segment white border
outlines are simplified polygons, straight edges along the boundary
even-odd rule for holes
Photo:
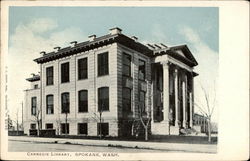
[[[246,1],[224,1],[220,2],[216,1],[205,1],[201,2],[197,1],[144,1],[87,1],[33,1],[5,1],[1,3],[1,89],[1,131],[4,131],[4,85],[2,83],[5,79],[4,74],[4,70],[5,56],[7,55],[8,31],[8,7],[11,6],[157,6],[161,7],[165,6],[178,7],[182,6],[183,7],[219,7],[219,36],[220,40],[219,57],[219,101],[220,105],[219,112],[219,122],[218,153],[216,154],[179,153],[156,153],[152,154],[144,153],[119,153],[119,158],[114,158],[112,159],[141,160],[176,160],[174,159],[183,160],[247,160],[249,156],[249,70],[249,3]],[[45,160],[49,158],[45,157],[27,157],[26,153],[19,153],[7,152],[7,137],[6,133],[1,133],[1,159],[10,159]],[[88,159],[95,160],[99,158],[70,157],[69,160]],[[67,158],[57,157],[55,159],[65,159]],[[105,158],[108,160],[111,158]]]

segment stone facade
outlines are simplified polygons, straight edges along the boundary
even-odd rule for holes
[[[151,122],[150,126],[152,134],[168,135],[171,134],[178,134],[180,128],[190,128],[193,124],[193,77],[197,74],[193,72],[193,68],[197,63],[186,46],[172,47],[153,45],[146,46],[138,42],[136,37],[130,38],[122,34],[119,28],[110,29],[110,34],[98,38],[94,35],[89,37],[89,41],[77,44],[73,46],[43,55],[42,57],[35,60],[40,66],[40,76],[37,75],[27,79],[31,84],[31,89],[26,90],[25,103],[25,133],[29,134],[30,125],[35,123],[35,116],[31,114],[31,98],[37,96],[37,110],[40,110],[39,116],[41,120],[41,129],[46,129],[47,124],[52,124],[58,135],[62,134],[60,126],[67,121],[69,125],[69,135],[79,135],[78,123],[87,123],[87,135],[92,136],[98,135],[98,127],[97,123],[100,122],[100,114],[98,111],[98,88],[105,87],[109,87],[109,110],[101,113],[101,123],[108,123],[108,136],[126,136],[128,131],[129,135],[133,135],[134,121],[140,120],[142,107],[145,108],[145,118],[151,118]],[[108,53],[108,74],[103,76],[98,76],[97,72],[98,68],[98,55],[106,52]],[[88,90],[88,112],[79,112],[78,107],[78,91]],[[77,61],[82,58],[87,58],[87,78],[79,80],[77,75],[78,69]],[[69,101],[70,112],[67,115],[61,112],[62,106],[61,93],[68,92],[70,96]],[[125,111],[123,105],[123,92],[124,88],[128,89],[131,93],[131,111]],[[61,64],[69,62],[69,82],[61,83]],[[128,54],[131,58],[130,75],[124,77],[123,70],[123,55]],[[53,95],[53,114],[47,114],[46,109],[47,103],[45,98],[49,95]],[[46,69],[53,66],[53,85],[47,85]],[[145,62],[145,75],[142,80],[139,76],[141,69],[140,62]],[[142,96],[140,93],[145,93],[142,104]],[[34,88],[35,83],[39,87]]]

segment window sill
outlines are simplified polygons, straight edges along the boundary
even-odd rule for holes
[[[51,84],[47,85],[46,83],[46,87],[53,86],[55,85],[53,84]]]
[[[138,79],[138,81],[146,83],[146,79],[142,80],[144,79]]]
[[[54,115],[54,113],[48,114],[47,112],[46,115]]]
[[[110,112],[110,110],[104,110],[106,111],[102,111],[102,113],[105,112]],[[99,113],[101,111],[96,111]]]
[[[88,80],[88,78],[80,78],[82,79],[78,79],[77,81],[81,81]]]
[[[87,111],[83,112],[77,112],[80,114],[84,114],[85,112],[85,114],[89,112]]]
[[[98,78],[102,77],[109,76],[109,74],[104,74],[106,75],[97,75]]]
[[[67,82],[61,82],[61,84],[66,84],[71,82],[69,81]]]
[[[88,136],[88,134],[79,134],[78,132],[78,136]]]

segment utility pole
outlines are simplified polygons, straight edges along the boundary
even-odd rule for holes
[[[21,104],[22,104],[22,130],[24,130],[23,117],[23,100]]]
[[[18,117],[19,109],[17,109],[16,117],[17,119],[17,123],[16,121],[17,125],[16,124],[17,128],[16,126],[17,129],[17,136],[19,132],[18,121]]]

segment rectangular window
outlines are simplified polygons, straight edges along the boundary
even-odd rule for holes
[[[88,126],[87,125],[89,124],[85,123],[78,123],[78,134],[83,134],[87,135],[88,133]]]
[[[69,62],[61,64],[61,83],[69,82]]]
[[[36,115],[37,101],[37,97],[32,97],[31,100],[31,115]]]
[[[146,65],[145,67],[145,61],[139,59],[139,77],[138,75],[140,81],[141,80],[145,80],[145,69]]]
[[[86,90],[82,90],[78,92],[78,107],[79,105],[78,111],[81,112],[88,112],[88,91]]]
[[[35,84],[34,87],[34,89],[38,89],[38,84]]]
[[[47,95],[46,98],[46,114],[53,114],[54,112],[54,108],[53,95]]]
[[[131,75],[131,55],[124,53],[123,54],[123,62],[122,60],[123,64],[123,68],[122,66],[123,70],[121,71],[123,71],[123,75],[126,76],[130,77]]]
[[[70,100],[69,102],[70,97],[68,92],[64,93],[62,93],[61,96],[61,106],[62,110],[61,108],[62,113],[69,113],[70,111]]]
[[[100,87],[102,88],[98,88],[98,111],[105,111],[109,110],[109,87]]]
[[[124,111],[130,112],[131,110],[131,89],[129,88],[123,88],[122,93],[122,102],[123,108],[122,106],[123,110]]]
[[[35,128],[36,130],[36,124],[32,123],[31,125],[30,123],[30,129],[34,130]]]
[[[108,52],[100,54],[98,54],[98,76],[108,75],[109,73],[109,66],[108,62],[109,64],[108,57]]]
[[[65,124],[66,123],[62,123],[61,126],[61,134],[69,134],[69,123]]]
[[[102,134],[100,135],[104,136],[109,135],[109,124],[107,123],[97,123],[98,130],[97,128],[98,135]]]
[[[49,67],[47,67],[46,70],[46,85],[53,85],[53,66]]]
[[[88,66],[87,68],[88,65],[87,58],[82,58],[84,59],[79,59],[78,62],[78,77],[79,81],[81,79],[86,79],[88,76]]]
[[[145,112],[145,99],[146,101],[145,97],[146,93],[144,91],[140,91],[139,94],[139,107],[141,112]]]
[[[46,125],[46,129],[53,129],[53,124],[51,123],[47,123]]]

